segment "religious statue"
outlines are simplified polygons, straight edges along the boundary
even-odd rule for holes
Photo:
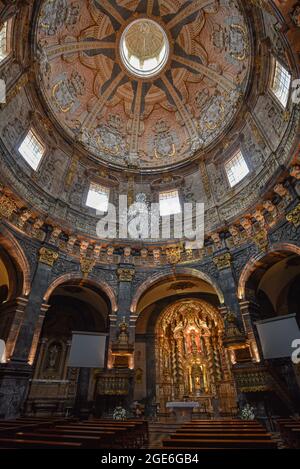
[[[119,324],[119,328],[118,341],[119,345],[127,345],[129,341],[128,328],[128,326],[125,321],[125,317],[124,317],[122,322]]]
[[[196,341],[195,331],[192,331],[191,336],[191,350],[193,354],[197,354],[198,350],[198,349]]]
[[[191,394],[195,396],[199,396],[201,393],[205,392],[204,373],[203,372],[202,366],[201,366],[197,364],[193,364],[191,368]]]
[[[48,351],[47,368],[48,369],[55,369],[56,367],[59,354],[59,346],[58,348],[57,344],[54,344],[52,345],[51,345]]]

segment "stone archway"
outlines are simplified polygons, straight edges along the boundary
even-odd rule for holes
[[[0,324],[0,337],[5,343],[7,359],[12,356],[14,350],[17,337],[21,326],[31,287],[31,283],[30,268],[28,260],[21,246],[14,236],[3,226],[0,227]]]
[[[64,284],[70,281],[80,282],[81,285],[93,286],[98,288],[104,292],[108,297],[110,301],[112,311],[115,312],[118,310],[118,306],[117,299],[116,295],[112,287],[103,280],[95,279],[90,279],[92,278],[85,279],[80,275],[76,272],[72,272],[67,274],[62,275],[54,280],[48,288],[44,295],[44,301],[47,302],[55,290],[55,289]]]
[[[276,252],[282,252],[288,254],[286,255],[295,254],[300,255],[300,247],[290,243],[275,243],[267,252],[262,252],[253,257],[248,261],[243,270],[240,276],[238,286],[238,297],[241,301],[246,299],[246,285],[250,277],[256,269],[260,267],[264,259],[268,255],[276,254]]]
[[[35,350],[30,353],[35,356],[34,372],[27,402],[27,409],[29,413],[35,413],[44,412],[47,406],[56,412],[63,412],[67,403],[75,408],[77,404],[77,396],[83,393],[84,397],[84,403],[94,399],[96,384],[96,375],[88,368],[73,368],[68,366],[69,356],[72,340],[72,332],[79,331],[89,334],[108,334],[110,325],[110,319],[112,308],[116,308],[116,300],[109,286],[94,279],[85,279],[77,273],[71,274],[70,273],[57,278],[51,283],[44,295],[44,303],[41,309],[41,319],[35,332],[34,345]],[[54,389],[53,397],[51,393]]]
[[[14,265],[16,269],[16,281],[19,285],[15,289],[16,296],[28,296],[30,291],[31,283],[30,266],[27,258],[22,248],[18,242],[12,234],[4,226],[0,226],[0,246],[11,260]]]
[[[138,287],[133,297],[131,304],[130,310],[132,314],[137,314],[137,307],[140,300],[144,293],[151,289],[155,285],[160,282],[173,280],[176,278],[182,278],[199,279],[204,281],[211,285],[215,292],[218,297],[220,304],[224,304],[224,296],[222,291],[219,285],[214,281],[206,274],[196,269],[183,267],[177,267],[175,271],[173,270],[165,271],[162,273],[157,273],[149,278]]]
[[[223,345],[224,324],[218,310],[205,301],[196,299],[177,300],[164,309],[158,318],[155,329],[156,388],[156,400],[159,404],[161,409],[165,408],[167,402],[176,400],[181,401],[186,399],[199,402],[201,412],[208,414],[222,413],[228,415],[233,415],[236,411],[236,397],[232,380],[229,359]]]

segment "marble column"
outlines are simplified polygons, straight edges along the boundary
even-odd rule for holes
[[[58,252],[43,246],[39,252],[39,261],[36,268],[32,282],[31,289],[27,305],[25,309],[22,323],[20,327],[13,352],[8,362],[0,366],[0,418],[14,418],[20,415],[25,402],[28,391],[29,381],[32,375],[32,367],[29,363],[30,353],[41,312],[41,306],[43,302],[43,297],[49,285],[51,273],[54,264],[58,257]]]
[[[32,283],[28,304],[25,311],[23,323],[22,323],[11,360],[15,362],[28,363],[30,353],[36,328],[41,312],[41,306],[43,303],[43,297],[49,285],[50,281],[52,268],[58,257],[58,253],[50,249],[42,248],[40,251],[39,260]]]
[[[237,295],[237,287],[232,267],[232,261],[231,254],[227,251],[213,258],[213,261],[217,268],[219,272],[219,277],[218,282],[221,287],[224,297],[224,302],[228,309],[233,311],[237,318],[238,325],[241,331],[243,331],[243,323],[240,310],[240,307]]]
[[[129,342],[134,342],[135,334],[135,329],[134,322],[130,320],[131,318],[130,308],[132,296],[132,282],[135,274],[135,270],[133,265],[127,264],[120,264],[117,270],[118,280],[119,281],[118,288],[118,306],[119,306],[117,314],[117,326],[125,317],[125,321],[129,326]]]
[[[1,305],[0,314],[0,322],[3,328],[1,328],[0,337],[5,341],[6,345],[6,357],[9,359],[13,353],[16,341],[21,325],[24,316],[24,312],[28,302],[28,298],[22,297],[18,297],[10,301]]]
[[[255,303],[251,301],[240,300],[240,308],[242,316],[245,331],[247,335],[249,341],[251,354],[253,362],[259,362],[263,359],[263,355],[259,338],[256,326],[254,324],[256,320],[259,320],[259,306]]]
[[[90,368],[80,368],[77,386],[76,398],[75,407],[75,414],[81,418],[88,418],[90,410],[88,406],[88,396],[90,377]]]
[[[40,342],[38,349],[38,353],[37,358],[34,369],[33,375],[33,379],[37,379],[41,377],[42,375],[42,367],[44,362],[44,358],[46,353],[47,347],[48,338],[42,338]]]
[[[147,413],[150,412],[154,403],[154,399],[156,398],[156,380],[162,380],[162,376],[156,378],[156,368],[157,366],[156,361],[155,346],[156,338],[154,333],[147,333],[145,337],[146,337],[146,385],[147,403],[146,401]],[[162,371],[162,366],[158,368]],[[161,348],[158,349],[161,351]]]
[[[40,313],[37,321],[35,329],[32,343],[28,359],[29,364],[33,364],[34,362],[37,349],[43,324],[45,317],[46,313],[48,310],[50,306],[49,304],[42,304],[40,309]]]

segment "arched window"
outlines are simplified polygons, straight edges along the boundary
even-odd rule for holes
[[[181,213],[181,206],[179,198],[178,190],[171,190],[167,191],[161,192],[159,194],[159,205],[160,215],[163,216],[173,215],[176,214]]]
[[[230,186],[233,187],[241,181],[248,175],[249,171],[249,169],[242,153],[240,149],[237,153],[235,153],[233,157],[226,162],[225,167],[225,171],[226,171]]]
[[[19,148],[19,152],[30,166],[36,171],[43,156],[45,152],[45,147],[39,139],[34,131],[31,128]]]
[[[10,54],[11,50],[11,44],[10,44],[12,20],[11,19],[9,20],[4,22],[0,27],[0,63]]]
[[[289,94],[291,81],[291,75],[289,72],[278,60],[274,59],[273,74],[271,85],[271,90],[274,95],[283,107],[286,108],[288,101]]]
[[[109,195],[110,192],[108,188],[94,182],[92,182],[89,189],[86,202],[86,205],[99,211],[104,213],[108,211]]]

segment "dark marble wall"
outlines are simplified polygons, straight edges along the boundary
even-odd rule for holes
[[[9,363],[0,365],[0,415],[10,416],[18,414],[22,410],[32,368],[27,362],[40,317],[41,307],[45,301],[44,297],[50,285],[61,276],[68,274],[69,278],[82,276],[79,260],[61,253],[56,249],[59,255],[54,261],[53,265],[49,265],[41,260],[40,251],[41,247],[45,247],[52,252],[56,252],[50,244],[45,246],[35,240],[25,237],[9,228],[12,234],[23,250],[30,266],[31,288],[21,326],[17,337],[13,354]],[[271,229],[268,238],[268,245],[265,250],[261,249],[249,239],[247,243],[226,250],[222,249],[211,257],[207,257],[196,263],[187,266],[187,268],[195,269],[208,275],[223,294],[226,307],[234,312],[240,320],[240,308],[237,296],[238,281],[245,266],[251,258],[262,258],[267,252],[281,247],[285,244],[300,247],[300,227],[283,219]],[[97,265],[86,277],[94,282],[105,283],[111,288],[118,302],[117,320],[115,325],[124,317],[130,328],[130,338],[133,342],[135,333],[131,317],[130,306],[137,289],[146,281],[153,276],[170,272],[170,267],[162,266],[156,269],[138,268],[131,265]],[[150,324],[149,334],[145,336],[147,363],[147,396],[149,404],[155,393],[154,339],[153,332],[153,325]],[[229,251],[232,259],[227,266],[219,268],[214,260],[215,256],[220,256]],[[124,280],[118,272],[121,269],[132,269],[131,277]],[[117,329],[111,328],[111,334],[115,334]]]

